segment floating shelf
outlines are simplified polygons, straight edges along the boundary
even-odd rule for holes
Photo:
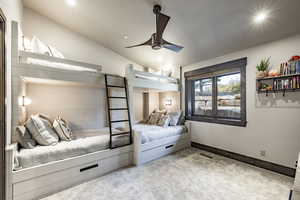
[[[259,78],[255,79],[258,81],[268,80],[277,79],[282,79],[287,78],[300,76],[300,73],[296,73],[298,74],[283,75],[271,77]]]
[[[300,73],[298,73],[296,74],[284,75],[273,77],[257,78],[256,81],[257,87],[256,85],[257,91],[257,93],[265,93],[267,97],[269,93],[283,93],[283,96],[285,96],[285,93],[288,92],[299,92],[300,90],[300,82],[299,84],[300,78]],[[297,77],[296,82],[292,83],[289,82],[287,86],[284,86],[289,88],[275,89],[261,89],[259,88],[261,83],[264,81],[272,81],[272,85],[270,86],[274,87],[274,83],[276,85],[278,85],[278,79],[280,84],[280,80],[289,80],[295,81],[295,77]],[[294,86],[296,87],[293,87]]]
[[[300,88],[296,88],[294,89],[287,89],[273,90],[258,90],[258,93],[266,93],[267,92],[272,93],[276,93],[279,92],[277,93],[282,92],[293,92],[300,91]]]

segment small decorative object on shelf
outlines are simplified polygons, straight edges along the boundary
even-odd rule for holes
[[[260,93],[265,92],[267,96],[269,92],[270,93],[283,92],[283,96],[285,96],[285,92],[296,91],[300,91],[300,56],[293,56],[289,61],[281,64],[279,70],[277,69],[273,69],[269,71],[268,76],[261,77],[257,77],[257,92]],[[263,63],[269,63],[269,59],[265,60],[263,60]],[[259,71],[259,67],[261,64],[256,67]]]
[[[257,74],[257,78],[263,78],[267,76],[268,76],[268,70],[270,66],[270,58],[266,58],[266,59],[261,60],[260,64],[256,66],[257,70],[258,70]]]

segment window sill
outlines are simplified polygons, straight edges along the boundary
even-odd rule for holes
[[[185,118],[187,119],[186,120],[202,122],[212,123],[217,124],[229,125],[233,126],[246,127],[247,125],[247,121],[243,120],[224,119],[218,118],[198,117],[200,116],[190,116]]]

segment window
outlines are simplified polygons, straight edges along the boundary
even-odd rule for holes
[[[237,60],[188,72],[185,73],[186,93],[186,118],[189,120],[201,121],[240,126],[246,126],[246,70],[247,58]]]

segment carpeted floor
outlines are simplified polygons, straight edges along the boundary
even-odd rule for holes
[[[191,148],[152,162],[140,167],[132,167],[120,170],[94,180],[69,189],[42,200],[287,200],[293,179],[232,160],[209,153],[205,152],[204,153],[213,157],[212,159],[202,156],[203,151]]]

